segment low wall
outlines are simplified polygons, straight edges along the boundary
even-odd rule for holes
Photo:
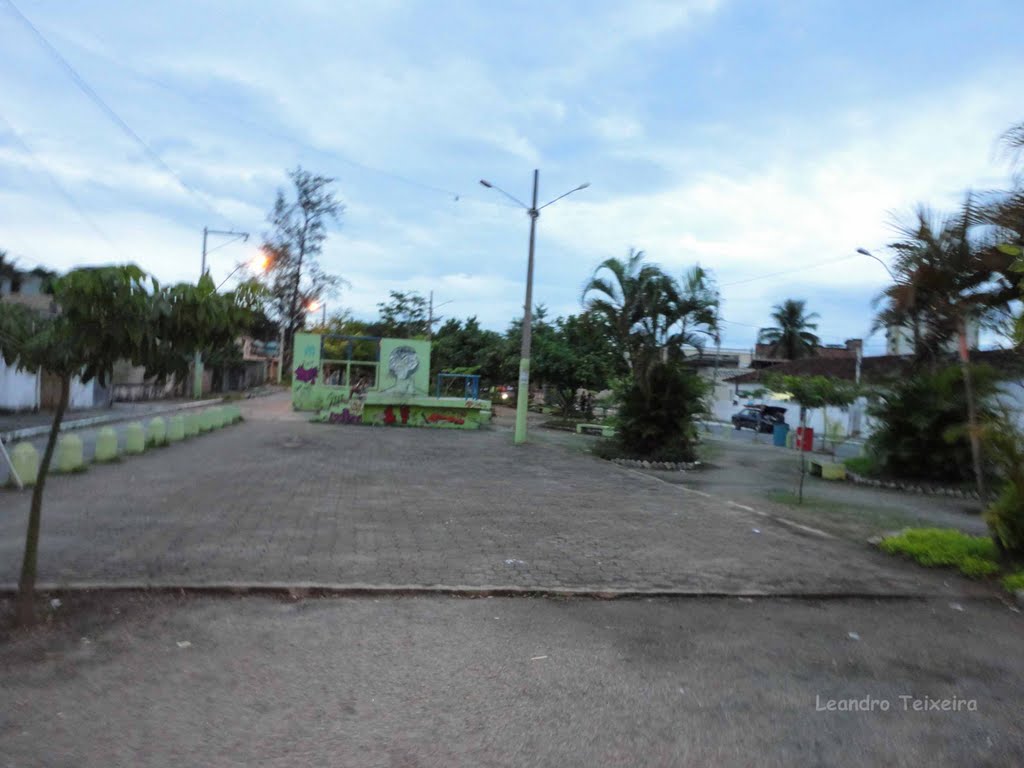
[[[486,401],[455,398],[418,397],[389,402],[386,398],[371,394],[365,403],[345,398],[319,411],[313,420],[335,424],[355,424],[385,426],[397,426],[457,429],[477,429],[482,425],[489,423],[491,416],[490,403]]]

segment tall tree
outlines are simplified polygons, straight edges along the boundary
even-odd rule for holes
[[[883,311],[896,316],[913,316],[920,327],[918,357],[926,353],[934,360],[953,344],[957,348],[965,387],[969,435],[972,449],[975,479],[981,496],[985,496],[978,414],[970,363],[969,327],[973,325],[991,326],[1004,316],[1008,302],[1016,298],[1016,288],[1011,276],[1012,256],[990,246],[983,234],[975,231],[986,218],[969,194],[961,209],[951,216],[938,216],[924,205],[918,207],[912,220],[900,228],[903,239],[889,246],[897,253],[896,266],[897,282],[883,293],[888,302]]]
[[[60,395],[33,491],[17,603],[17,618],[23,624],[34,620],[34,594],[43,493],[63,417],[68,405],[72,379],[78,377],[85,383],[95,378],[105,385],[117,360],[128,359],[159,379],[172,375],[185,376],[192,353],[198,347],[205,350],[225,348],[248,327],[252,295],[217,294],[210,276],[204,276],[198,285],[161,286],[136,266],[77,269],[53,281],[52,288],[57,312],[44,314],[19,304],[0,303],[0,351],[7,363],[33,372],[42,369],[60,378]]]
[[[665,289],[668,284],[664,273],[657,266],[644,263],[645,252],[631,249],[627,259],[610,258],[600,263],[582,290],[582,298],[585,309],[606,323],[627,366],[632,371],[638,366],[645,347],[657,347],[656,338],[664,310]]]
[[[338,220],[345,209],[329,187],[336,179],[310,173],[300,166],[288,173],[294,188],[294,198],[279,188],[273,209],[267,217],[272,230],[265,232],[263,246],[270,257],[266,277],[273,308],[286,330],[286,364],[291,358],[291,350],[295,332],[303,323],[307,307],[334,291],[342,281],[339,277],[325,272],[318,263],[330,222]]]
[[[389,294],[389,301],[378,303],[380,335],[401,338],[408,338],[426,335],[428,326],[428,301],[417,292],[404,292],[391,290]]]
[[[780,355],[789,361],[815,355],[820,344],[820,338],[813,333],[818,327],[814,321],[819,318],[818,313],[806,313],[806,300],[787,299],[781,304],[774,306],[771,316],[777,325],[760,329],[758,337],[758,343],[770,345],[776,355]]]
[[[672,322],[669,326],[671,333],[667,341],[669,345],[680,351],[683,346],[692,346],[702,353],[706,340],[716,340],[720,332],[719,325],[719,313],[720,299],[712,274],[698,264],[690,268],[684,273],[681,281],[672,293],[673,303],[669,311]]]

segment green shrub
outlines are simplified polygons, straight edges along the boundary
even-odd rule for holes
[[[999,571],[996,546],[990,538],[973,536],[951,529],[924,528],[920,529],[909,529],[898,535],[884,539],[880,545],[881,549],[891,554],[902,554],[910,557],[922,565],[930,567],[954,566],[965,575],[975,578],[992,575]]]
[[[843,462],[846,469],[855,474],[869,477],[879,475],[879,469],[877,461],[873,456],[869,455],[864,456],[850,457]]]
[[[985,521],[1007,557],[1012,560],[1024,560],[1024,434],[1016,427],[1011,414],[1003,414],[1002,418],[994,419],[984,426],[982,436],[987,454],[995,466],[1003,485],[1000,495],[986,510]]]
[[[868,407],[868,413],[878,424],[867,442],[867,453],[874,455],[883,474],[899,478],[931,480],[949,484],[974,481],[970,445],[964,426],[968,418],[962,373],[959,366],[951,366],[934,373],[922,371],[888,382],[876,394],[876,400]],[[984,366],[973,366],[972,374],[981,419],[990,418],[991,410],[985,403],[995,392],[995,380],[992,370]]]
[[[696,419],[703,411],[707,384],[695,373],[674,362],[658,363],[653,365],[626,385],[621,397],[621,404],[615,422],[623,456],[664,461],[691,461],[694,456],[694,446],[697,436]]]
[[[1023,571],[1002,578],[1002,585],[1007,591],[1014,592],[1020,590],[1024,590],[1024,571]]]

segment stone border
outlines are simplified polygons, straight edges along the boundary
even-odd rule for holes
[[[973,489],[965,489],[934,485],[926,483],[916,483],[907,481],[885,480],[867,477],[856,474],[847,469],[846,471],[847,479],[854,484],[883,489],[892,490],[921,495],[941,496],[981,501],[978,492]],[[997,497],[992,495],[989,500],[993,500]]]
[[[687,462],[667,462],[643,460],[638,460],[622,458],[608,459],[613,463],[621,466],[640,469],[658,470],[665,471],[690,471],[701,467],[701,461]]]

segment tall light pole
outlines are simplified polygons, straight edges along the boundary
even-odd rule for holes
[[[248,241],[249,233],[230,230],[214,230],[204,227],[203,231],[201,268],[200,279],[207,274],[207,252],[208,235],[217,235],[234,237],[236,239],[240,237],[244,241]],[[203,369],[201,351],[197,348],[194,355],[194,368],[193,397],[199,400],[202,396]]]
[[[530,218],[529,250],[522,334],[521,356],[519,376],[517,387],[517,404],[514,443],[519,444],[526,442],[527,430],[527,416],[529,401],[529,379],[532,331],[532,296],[536,222],[542,209],[575,192],[589,187],[589,183],[584,183],[541,206],[537,206],[539,175],[539,170],[534,169],[532,205],[528,206],[504,190],[485,180],[480,180],[480,184],[488,188],[494,189],[507,197],[525,210]]]
[[[865,248],[861,247],[855,251],[859,254],[867,256],[875,260],[884,267],[894,282],[898,283],[899,281],[894,274],[888,264]]]

